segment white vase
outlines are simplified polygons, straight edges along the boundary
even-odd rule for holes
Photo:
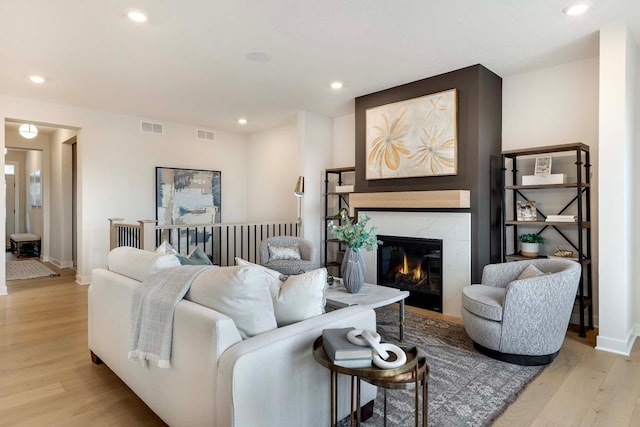
[[[537,257],[539,253],[539,243],[527,243],[521,242],[521,253],[523,256],[532,257]]]

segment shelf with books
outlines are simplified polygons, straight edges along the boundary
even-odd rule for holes
[[[355,167],[346,167],[342,168],[325,169],[324,207],[323,234],[323,248],[322,252],[324,256],[322,261],[331,276],[340,276],[341,257],[346,247],[344,242],[331,236],[327,226],[332,222],[340,225],[342,219],[340,213],[343,210],[349,208],[349,202],[350,192],[346,191],[351,188],[355,180]],[[336,191],[341,189],[345,191]]]
[[[502,249],[504,261],[531,259],[523,256],[518,252],[518,236],[523,233],[546,234],[552,232],[553,238],[569,245],[576,255],[572,257],[583,266],[579,285],[577,298],[581,337],[586,337],[586,328],[593,329],[593,308],[589,302],[592,296],[591,213],[591,188],[590,184],[591,170],[589,146],[581,143],[503,151],[502,156],[504,179],[502,205],[503,218]],[[523,178],[527,173],[539,174],[532,164],[535,156],[536,161],[542,159],[549,166],[544,174],[551,174],[551,164],[558,169],[555,173],[573,182],[543,184],[521,185],[521,181],[532,182],[531,177]]]

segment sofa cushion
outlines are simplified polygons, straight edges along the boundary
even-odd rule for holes
[[[279,327],[298,322],[325,313],[326,300],[327,270],[323,268],[297,275],[285,276],[279,272],[250,262],[237,257],[235,262],[239,265],[251,265],[260,268],[269,284],[273,301],[276,320]]]
[[[251,337],[277,328],[277,326],[269,284],[261,270],[253,266],[232,266],[209,269],[201,273],[194,281],[185,299],[213,309],[231,318],[236,325],[243,339]]]
[[[303,274],[289,276],[281,285],[278,292],[274,297],[274,309],[278,326],[283,326],[294,323],[323,314],[326,301],[325,293],[327,284],[327,270],[324,268],[307,272]]]
[[[498,287],[483,285],[471,285],[463,288],[462,293],[462,305],[470,312],[484,318],[491,320],[498,321],[502,321],[503,306],[506,293],[506,289]]]
[[[185,257],[179,254],[176,254],[182,266],[183,265],[214,265],[204,251],[199,247],[195,247],[187,257]]]
[[[160,254],[131,247],[119,247],[112,250],[108,255],[108,269],[116,273],[120,274],[138,281],[142,281],[149,276],[158,272],[164,269],[177,267],[181,265],[176,256],[169,254]]]
[[[301,255],[299,246],[296,244],[289,246],[280,246],[268,245],[269,255],[269,261],[282,260],[301,260]]]
[[[159,254],[168,254],[177,255],[178,253],[176,249],[170,244],[169,244],[167,240],[163,240],[163,242],[156,248],[155,252]]]

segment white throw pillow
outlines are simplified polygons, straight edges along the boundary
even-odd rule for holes
[[[177,255],[178,253],[168,242],[166,239],[156,248],[155,253],[162,254],[166,254]]]
[[[160,254],[131,247],[119,247],[112,250],[108,255],[108,269],[113,272],[120,274],[138,281],[142,281],[149,276],[158,272],[164,269],[177,267],[181,265],[176,255],[164,254]]]
[[[268,282],[273,299],[275,300],[279,292],[282,282],[288,277],[283,275],[279,272],[257,264],[255,264],[238,257],[236,257],[235,259],[237,266],[253,266],[259,268],[263,273],[266,281]]]
[[[213,309],[231,318],[234,322],[243,339],[251,337],[273,329],[277,327],[269,284],[265,279],[264,272],[253,266],[231,266],[204,270],[195,280],[185,298],[196,303]]]
[[[517,280],[521,280],[526,279],[538,277],[543,275],[545,274],[533,265],[529,264],[522,272],[518,277]]]
[[[322,268],[297,275],[290,275],[281,285],[277,296],[274,297],[274,306],[276,319],[279,327],[294,323],[323,314],[326,301],[325,293],[327,285],[327,270]]]
[[[276,320],[279,327],[298,322],[324,313],[326,302],[327,270],[323,268],[311,271],[298,275],[284,276],[277,271],[252,263],[236,256],[236,264],[241,265],[249,265],[257,267],[263,272],[265,279],[269,284],[270,291],[272,295]]]
[[[291,246],[276,246],[268,245],[269,257],[269,261],[282,260],[301,260],[301,255],[299,246],[296,244]]]

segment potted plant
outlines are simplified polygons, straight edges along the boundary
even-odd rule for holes
[[[360,289],[364,281],[365,271],[365,264],[361,257],[360,249],[371,250],[375,249],[382,242],[378,240],[375,231],[375,227],[366,228],[366,225],[370,218],[366,215],[362,215],[359,221],[355,222],[349,217],[347,211],[341,211],[341,223],[338,225],[330,222],[328,226],[329,230],[334,233],[337,238],[345,243],[347,247],[341,266],[341,274],[346,289],[351,293],[357,293]]]
[[[542,236],[534,233],[528,234],[523,234],[518,237],[521,243],[521,255],[529,257],[537,257],[539,253],[539,246],[544,240]]]

